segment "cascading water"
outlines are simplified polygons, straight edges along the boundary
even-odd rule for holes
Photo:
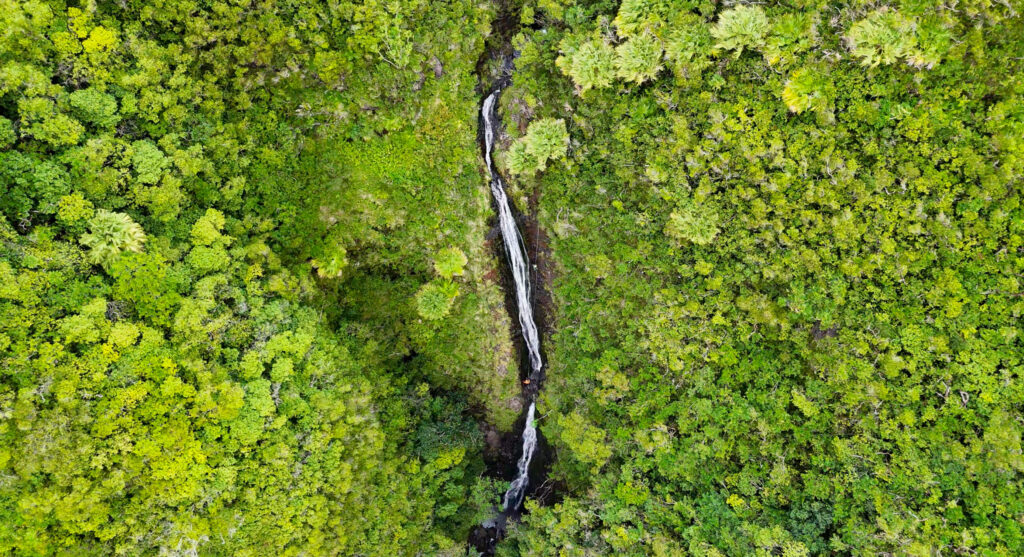
[[[536,430],[533,424],[535,404],[530,403],[522,436],[523,440],[522,454],[517,463],[518,474],[511,484],[503,499],[503,510],[507,512],[517,509],[525,497],[525,491],[528,485],[528,471],[531,458],[536,447],[537,437]]]
[[[485,159],[490,177],[491,190],[497,205],[500,231],[503,239],[514,283],[519,321],[529,357],[531,368],[530,379],[535,383],[539,379],[543,364],[540,349],[539,333],[534,319],[530,288],[530,271],[526,246],[518,229],[505,192],[503,180],[494,165],[491,155],[497,128],[495,106],[501,91],[500,86],[485,99],[482,108],[482,119],[484,127]],[[522,504],[529,482],[529,466],[537,444],[537,434],[534,424],[535,402],[531,399],[522,434],[522,453],[517,463],[517,476],[512,482],[503,499],[502,512],[508,513],[516,510]]]
[[[491,190],[498,207],[500,230],[503,238],[515,285],[517,306],[522,333],[529,355],[533,375],[538,374],[542,367],[538,330],[534,321],[530,289],[529,263],[525,245],[516,224],[504,189],[504,185],[500,175],[495,168],[491,155],[496,128],[494,106],[501,91],[500,87],[485,99],[482,110],[485,129],[485,158],[491,180]]]

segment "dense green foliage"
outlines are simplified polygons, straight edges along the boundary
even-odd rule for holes
[[[555,332],[547,347],[550,365],[540,407],[540,428],[557,452],[551,476],[567,485],[563,502],[533,509],[499,548],[500,555],[1000,555],[1024,554],[1023,346],[1020,338],[1024,151],[1024,24],[1019,3],[840,2],[732,3],[626,0],[562,2],[561,13],[537,14],[538,27],[519,34],[516,85],[505,93],[503,109],[513,139],[538,119],[565,119],[571,142],[567,162],[515,180],[520,204],[537,197],[536,213],[551,237]],[[659,53],[641,65],[635,43],[652,40]]]
[[[510,179],[510,196],[545,232],[528,235],[552,301],[538,426],[550,445],[557,504],[533,502],[497,550],[503,556],[664,555],[1024,555],[1023,207],[1024,141],[1024,9],[1018,0],[719,2],[709,0],[307,1],[0,0],[0,555],[465,555],[468,530],[490,515],[503,486],[486,476],[482,453],[494,430],[508,432],[522,407],[511,323],[498,283],[499,248],[488,237],[490,195],[476,140],[481,77],[500,62],[481,58],[498,10],[518,14],[517,70],[499,108],[507,131],[495,159]]]
[[[475,421],[485,419],[506,430],[516,416],[518,387],[506,313],[491,271],[497,262],[484,245],[489,193],[477,170],[474,71],[494,9],[464,0],[438,6],[424,0],[323,3],[286,0],[223,3],[0,0],[0,555],[367,555],[462,554],[466,533],[498,498],[496,484],[481,477],[483,440]],[[421,319],[420,286],[437,283],[447,296],[431,320]]]
[[[530,123],[525,135],[514,143],[510,148],[508,154],[508,166],[511,173],[515,174],[532,173],[545,170],[549,160],[564,158],[568,147],[569,138],[564,120],[546,119],[541,119]]]

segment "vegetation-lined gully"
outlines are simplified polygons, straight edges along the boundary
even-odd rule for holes
[[[492,157],[501,135],[500,99],[502,92],[512,84],[515,54],[509,43],[519,16],[502,6],[494,26],[496,43],[489,44],[478,67],[482,82],[492,82],[483,94],[479,116],[479,138],[496,216],[494,236],[500,237],[501,246],[494,245],[500,259],[506,263],[501,272],[508,313],[518,327],[512,332],[521,353],[520,377],[524,410],[511,432],[503,438],[497,458],[492,461],[490,472],[510,482],[493,517],[471,530],[470,541],[483,555],[493,555],[496,545],[504,536],[508,521],[519,517],[525,499],[536,492],[543,484],[548,468],[548,451],[535,426],[537,418],[536,401],[543,383],[545,364],[541,346],[542,330],[536,293],[543,287],[538,279],[536,257],[538,253],[539,228],[516,208],[506,194],[506,184]]]

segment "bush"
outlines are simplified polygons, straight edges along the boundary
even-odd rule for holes
[[[907,62],[914,67],[930,69],[940,62],[949,50],[952,43],[952,36],[950,31],[938,18],[925,18],[916,25],[917,48],[908,55]]]
[[[789,110],[798,114],[810,109],[822,113],[828,109],[831,97],[834,92],[834,87],[826,75],[819,68],[805,67],[795,71],[786,82],[782,94],[782,98]]]
[[[701,19],[695,16],[686,17],[686,23],[676,28],[669,36],[665,50],[666,59],[673,63],[675,71],[679,75],[687,77],[697,74],[710,64],[708,59],[711,49],[711,35],[707,27]]]
[[[435,255],[434,262],[434,267],[437,273],[443,278],[450,279],[456,276],[461,276],[468,261],[467,257],[462,250],[456,247],[450,247],[441,250]]]
[[[803,13],[784,14],[773,22],[763,50],[766,60],[771,64],[787,64],[795,60],[800,53],[809,49],[813,41],[813,21],[810,15]]]

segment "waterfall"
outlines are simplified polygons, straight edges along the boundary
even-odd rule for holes
[[[529,263],[525,244],[516,225],[504,188],[501,177],[494,166],[491,155],[496,129],[494,105],[502,89],[498,89],[486,98],[483,105],[483,117],[485,129],[485,158],[491,179],[491,190],[498,207],[499,224],[515,285],[517,308],[523,336],[528,351],[533,375],[541,371],[542,363],[539,341],[539,335],[534,319],[530,291]]]
[[[530,378],[538,378],[543,365],[540,350],[539,334],[534,320],[530,289],[530,275],[529,262],[525,244],[517,227],[506,195],[501,177],[494,166],[491,154],[496,133],[495,105],[501,91],[500,86],[483,101],[482,118],[484,126],[485,158],[491,182],[491,190],[498,208],[499,225],[514,282],[519,321],[529,356],[531,368]],[[522,502],[529,482],[528,471],[531,459],[536,448],[537,435],[534,423],[535,403],[531,401],[527,414],[522,435],[522,453],[517,464],[517,476],[512,482],[503,499],[503,512],[514,511]]]
[[[533,424],[535,404],[530,403],[522,436],[523,444],[522,454],[517,464],[518,474],[511,484],[503,499],[503,511],[509,511],[515,509],[522,503],[528,483],[528,469],[536,444],[537,439],[536,430]]]

